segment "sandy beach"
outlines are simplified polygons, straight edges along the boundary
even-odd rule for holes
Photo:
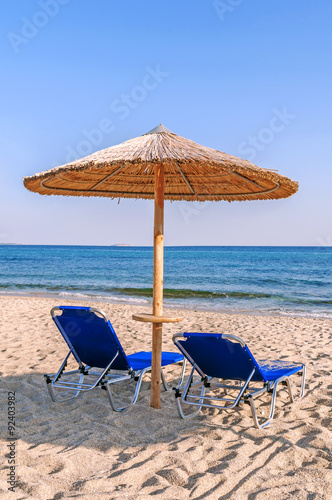
[[[162,410],[149,408],[149,375],[145,379],[137,404],[122,414],[112,412],[105,391],[97,390],[72,402],[55,405],[49,398],[42,374],[56,371],[67,352],[66,346],[50,317],[50,308],[61,303],[51,299],[1,296],[0,300],[1,320],[1,449],[2,462],[0,479],[1,498],[63,499],[74,498],[97,499],[144,499],[151,496],[162,499],[289,499],[331,499],[332,469],[332,398],[331,321],[323,319],[237,315],[190,311],[170,311],[185,317],[179,325],[164,325],[163,350],[175,350],[171,339],[174,332],[197,331],[231,333],[243,338],[257,358],[275,358],[306,362],[307,376],[305,398],[290,405],[285,390],[279,391],[274,422],[265,430],[255,430],[248,405],[233,411],[204,410],[195,420],[183,421],[178,417],[172,392],[162,392]],[[151,325],[134,322],[131,317],[133,313],[149,312],[148,308],[111,304],[62,301],[63,305],[93,305],[103,310],[109,317],[127,353],[151,349]],[[16,422],[17,432],[16,453],[18,482],[15,493],[8,491],[6,476],[8,471],[7,397],[9,391],[16,392]],[[175,383],[179,373],[179,366],[166,369],[168,383]]]

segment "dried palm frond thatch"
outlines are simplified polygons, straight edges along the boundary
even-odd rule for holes
[[[194,201],[219,200],[234,201],[275,199],[289,197],[297,191],[298,183],[273,171],[261,168],[247,161],[201,145],[177,135],[160,125],[146,134],[92,154],[83,158],[24,179],[24,184],[27,189],[41,194],[52,195],[84,196],[136,198],[154,199],[155,166],[163,163],[165,175],[165,199]]]

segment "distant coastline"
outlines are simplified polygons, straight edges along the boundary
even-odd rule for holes
[[[270,249],[307,249],[324,248],[328,249],[332,248],[332,245],[165,245],[165,248],[180,249],[194,249],[198,248],[205,249]],[[0,243],[0,246],[12,246],[35,247],[55,247],[92,248],[126,247],[137,248],[153,248],[153,245],[142,245],[122,244],[102,245],[80,244],[58,244],[60,243],[52,244],[14,243]]]

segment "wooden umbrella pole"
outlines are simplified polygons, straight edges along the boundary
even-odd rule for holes
[[[154,259],[153,282],[153,315],[158,316],[162,316],[163,312],[163,281],[164,237],[164,168],[163,164],[158,164],[155,169],[155,183],[154,206]],[[152,359],[151,382],[151,393],[150,406],[157,409],[160,409],[160,393],[161,371],[162,335],[162,322],[160,323],[153,323],[152,328]]]

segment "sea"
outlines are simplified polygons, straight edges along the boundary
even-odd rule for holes
[[[191,246],[173,247],[169,246],[164,248],[164,307],[221,312],[323,318],[332,318],[332,247],[299,247]],[[0,245],[0,295],[49,297],[55,299],[57,304],[63,299],[73,299],[78,302],[88,300],[112,303],[152,305],[153,247],[115,246],[64,246]]]

